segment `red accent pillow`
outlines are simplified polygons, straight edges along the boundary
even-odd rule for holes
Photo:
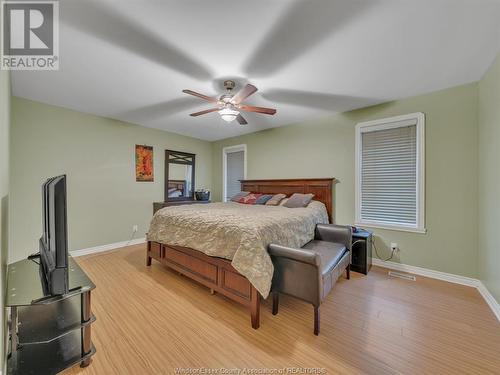
[[[251,193],[246,196],[241,198],[237,201],[238,203],[247,204],[255,204],[256,202],[263,194],[255,194]]]

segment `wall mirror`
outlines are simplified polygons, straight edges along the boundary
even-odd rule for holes
[[[194,200],[195,173],[195,154],[169,150],[165,150],[165,201],[188,200]]]

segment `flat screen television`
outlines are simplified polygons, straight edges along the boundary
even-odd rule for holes
[[[42,281],[48,293],[52,295],[59,295],[68,293],[68,249],[67,226],[66,189],[66,175],[50,178],[42,185],[43,207],[43,234],[39,241],[39,246]]]

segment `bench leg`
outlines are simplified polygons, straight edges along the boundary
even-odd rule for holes
[[[350,263],[346,268],[346,276],[347,280],[350,280]]]
[[[272,313],[273,315],[277,315],[278,314],[279,304],[279,292],[275,291],[273,291],[272,294],[273,298]]]
[[[320,327],[320,307],[318,306],[314,306],[314,333],[316,336],[319,335]]]

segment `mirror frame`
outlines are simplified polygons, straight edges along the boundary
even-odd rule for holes
[[[191,153],[184,152],[171,150],[165,150],[165,171],[164,194],[164,202],[171,201],[190,201],[194,200],[195,182],[195,165],[196,155]],[[169,198],[168,195],[169,170],[170,158],[170,154],[182,155],[186,157],[192,158],[192,163],[188,162],[175,162],[172,164],[177,164],[192,165],[191,182],[192,189],[189,197],[181,197]]]

